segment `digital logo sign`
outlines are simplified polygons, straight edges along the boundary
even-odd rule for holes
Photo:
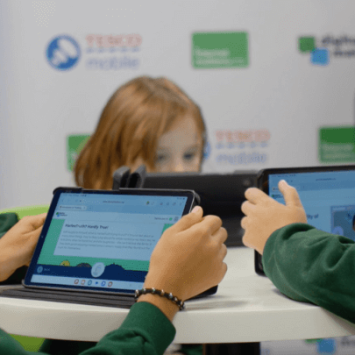
[[[321,38],[317,38],[314,36],[302,36],[298,38],[298,51],[304,54],[309,54],[310,58],[310,62],[314,65],[323,66],[327,66],[331,61],[342,58],[345,59],[355,59],[355,37],[352,37],[345,35],[339,37],[328,35]]]

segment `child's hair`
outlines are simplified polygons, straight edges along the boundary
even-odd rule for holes
[[[188,114],[195,122],[202,139],[202,148],[205,145],[206,128],[199,107],[177,85],[165,78],[151,78],[143,75],[128,82],[116,90],[107,103],[103,110],[95,131],[86,144],[78,157],[74,168],[76,184],[85,188],[106,189],[112,189],[112,173],[122,165],[130,166],[138,157],[142,158],[149,170],[154,172],[157,144],[159,138],[170,129],[173,124]],[[201,158],[203,153],[202,149]]]

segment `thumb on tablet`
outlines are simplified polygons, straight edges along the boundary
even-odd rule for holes
[[[199,206],[195,206],[191,213],[182,217],[175,225],[170,228],[174,228],[176,232],[184,231],[185,230],[191,227],[202,220],[203,214],[203,209]]]
[[[281,180],[278,185],[279,189],[283,195],[286,205],[289,206],[303,207],[298,194],[297,190],[293,187],[289,185],[288,184],[285,180]]]

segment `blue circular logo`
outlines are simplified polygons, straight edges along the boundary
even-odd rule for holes
[[[49,63],[52,67],[58,70],[66,70],[70,69],[75,66],[78,61],[80,57],[80,49],[78,44],[73,38],[66,35],[62,35],[53,39],[49,44],[46,51],[46,55]]]

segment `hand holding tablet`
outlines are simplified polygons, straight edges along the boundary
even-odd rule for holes
[[[228,233],[221,226],[220,218],[213,216],[202,217],[203,212],[201,208],[197,209],[198,213],[188,214],[199,201],[199,196],[192,191],[181,190],[120,189],[119,191],[94,190],[86,190],[79,188],[57,188],[54,192],[54,196],[45,222],[41,230],[33,256],[25,278],[22,282],[24,287],[4,291],[1,296],[109,306],[130,307],[134,302],[135,291],[141,289],[145,283],[148,270],[150,270],[148,280],[156,282],[151,288],[165,287],[165,291],[175,293],[184,300],[214,294],[226,271],[226,266],[223,262],[226,252],[225,241]],[[162,240],[157,249],[152,268],[149,267],[151,255],[162,235]]]
[[[255,248],[255,270],[257,274],[265,276],[263,269],[261,254],[268,239],[275,230],[292,223],[307,223],[318,229],[328,233],[343,235],[350,239],[355,240],[355,232],[354,228],[355,214],[354,194],[355,190],[355,165],[341,165],[333,166],[264,169],[259,172],[257,178],[257,185],[260,190],[250,189],[245,193],[248,201],[244,203],[242,209],[246,216],[242,222],[242,227],[246,230],[243,241],[246,245]],[[283,180],[288,182],[279,184]]]
[[[241,220],[241,225],[245,232],[243,239],[243,243],[247,246],[253,248],[261,254],[263,254],[263,250],[266,243],[271,234],[278,229],[292,223],[307,223],[307,216],[295,188],[287,184],[286,180],[281,180],[278,184],[279,189],[285,199],[286,206],[276,201],[257,188],[249,188],[245,193],[246,200],[242,205],[241,209],[246,216]]]
[[[196,206],[193,212],[185,216],[178,222],[164,233],[157,244],[152,254],[148,273],[144,285],[147,288],[152,287],[165,290],[171,292],[176,296],[184,301],[193,297],[220,283],[224,276],[227,270],[227,265],[222,261],[227,253],[227,249],[224,243],[227,238],[227,232],[222,226],[221,218],[214,216],[209,216],[203,217],[203,213],[202,208]]]
[[[145,289],[159,289],[172,294],[182,301],[192,298],[217,285],[223,278],[227,270],[227,266],[223,261],[227,253],[227,249],[224,243],[227,237],[227,231],[221,227],[220,217],[212,216],[203,217],[203,209],[196,206],[192,213],[184,217],[172,227],[165,231],[156,246],[151,256],[149,270],[144,285]],[[169,300],[150,294],[144,294],[139,297],[138,302],[149,302],[158,307],[171,321],[179,308]]]
[[[195,205],[198,197],[191,191],[173,190],[175,191],[159,190],[121,189],[117,191],[95,190],[86,190],[79,188],[56,188],[53,199],[31,263],[23,283],[25,287],[34,288],[111,293],[133,296],[135,290],[142,287],[148,270],[151,253],[163,232],[172,226]]]
[[[0,260],[2,261],[0,269],[0,281],[4,281],[17,269],[25,265],[29,265],[44,223],[46,217],[46,213],[35,216],[29,216],[22,219],[5,234],[1,239],[1,245],[0,249],[1,253]]]

